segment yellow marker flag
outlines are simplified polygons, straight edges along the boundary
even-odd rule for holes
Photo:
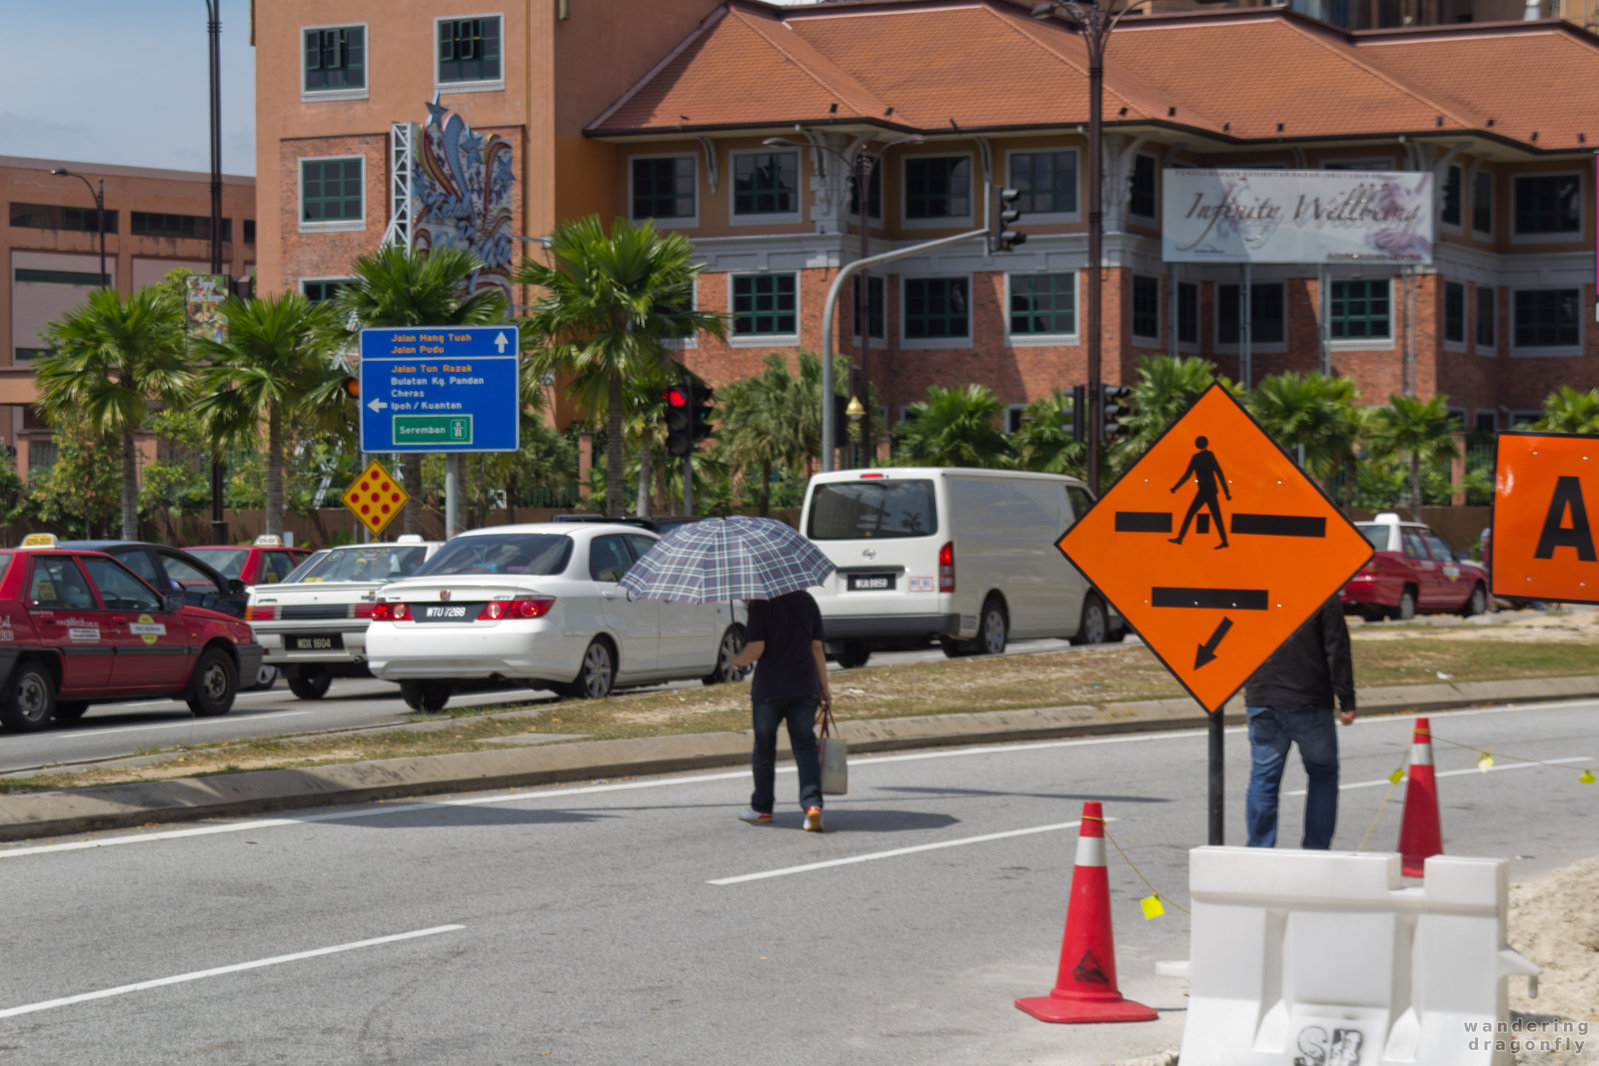
[[[1156,894],[1140,900],[1140,904],[1144,918],[1148,920],[1162,916],[1164,912],[1159,896]]]
[[[1579,782],[1585,784],[1594,784],[1597,779],[1591,770],[1585,769],[1579,778]]]
[[[1476,765],[1479,771],[1486,773],[1491,769],[1494,764],[1493,758],[1489,752],[1485,751],[1481,753]]]
[[[1390,775],[1389,779],[1392,784],[1396,785],[1404,779],[1405,775],[1405,771],[1402,769],[1397,769]]]

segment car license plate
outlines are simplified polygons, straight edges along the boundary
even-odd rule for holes
[[[894,590],[896,583],[896,576],[892,574],[852,574],[847,576],[847,590],[852,591],[885,591]]]
[[[288,651],[319,652],[337,650],[344,648],[342,634],[317,634],[315,635],[298,635],[286,637]]]
[[[451,604],[449,605],[429,605],[421,608],[421,620],[425,622],[469,622],[475,620],[482,607],[478,604]]]

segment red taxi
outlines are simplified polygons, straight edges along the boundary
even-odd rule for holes
[[[1418,613],[1456,612],[1468,616],[1484,613],[1488,607],[1488,570],[1461,556],[1426,524],[1402,522],[1397,514],[1385,511],[1370,521],[1355,523],[1376,550],[1372,560],[1345,585],[1340,596],[1345,613],[1358,613],[1371,622],[1384,617],[1406,620]]]
[[[137,698],[182,697],[196,716],[219,716],[231,710],[241,676],[255,678],[263,654],[245,622],[204,608],[185,606],[182,593],[159,594],[114,558],[99,552],[61,550],[53,534],[34,534],[15,550],[0,550],[0,723],[19,732],[40,729],[52,719],[79,719],[92,703]]]
[[[278,583],[284,580],[311,553],[308,549],[283,546],[280,536],[263,534],[248,546],[197,546],[183,549],[220,573],[224,578],[241,580],[246,586]]]

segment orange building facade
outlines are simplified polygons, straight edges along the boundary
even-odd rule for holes
[[[375,251],[391,224],[392,123],[419,122],[430,99],[513,144],[516,191],[512,232],[526,241],[583,214],[653,220],[693,239],[704,266],[695,304],[733,316],[729,340],[690,342],[682,359],[713,385],[755,374],[767,353],[820,349],[824,297],[838,268],[859,255],[858,204],[844,161],[862,149],[881,157],[868,202],[869,250],[875,255],[984,225],[985,188],[997,183],[1022,188],[1024,246],[992,254],[980,238],[900,260],[871,275],[870,372],[890,426],[933,385],[987,384],[1009,408],[1012,425],[1026,402],[1084,380],[1086,50],[1076,31],[1005,0],[908,0],[773,7],[752,0],[634,5],[617,0],[553,0],[490,16],[461,4],[287,0],[257,9],[260,204],[262,285],[321,294],[358,253]],[[1599,380],[1599,334],[1594,325],[1594,163],[1587,125],[1599,109],[1599,40],[1566,22],[1531,22],[1350,33],[1279,8],[1130,17],[1113,33],[1105,72],[1104,380],[1131,381],[1142,355],[1203,355],[1234,378],[1322,368],[1357,381],[1364,403],[1444,392],[1469,429],[1505,428],[1534,414],[1553,387]],[[1161,175],[1176,167],[1431,171],[1437,191],[1434,263],[1412,269],[1380,264],[1256,267],[1251,271],[1250,360],[1241,358],[1239,267],[1165,264],[1161,248]],[[860,360],[853,294],[845,287],[832,346]],[[328,160],[351,190],[338,221],[323,220]]]

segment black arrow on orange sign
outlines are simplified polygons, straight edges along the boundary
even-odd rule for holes
[[[1208,641],[1198,647],[1194,666],[1196,670],[1211,661],[1217,658],[1215,651],[1233,624],[1230,618],[1223,617]]]

